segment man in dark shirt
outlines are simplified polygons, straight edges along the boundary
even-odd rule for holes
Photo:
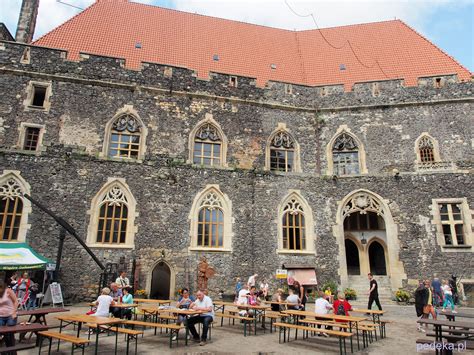
[[[379,301],[378,292],[378,286],[376,281],[371,273],[368,273],[368,278],[370,282],[368,309],[370,310],[374,300],[379,310],[382,310],[382,307]]]

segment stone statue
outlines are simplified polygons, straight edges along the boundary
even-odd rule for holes
[[[206,258],[202,256],[198,265],[198,279],[197,281],[198,285],[198,289],[207,290],[208,283],[208,279],[214,276],[215,272],[213,268],[209,266],[209,265]]]

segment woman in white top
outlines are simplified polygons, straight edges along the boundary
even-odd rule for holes
[[[111,293],[110,289],[106,287],[107,288],[103,288],[101,294],[96,301],[97,309],[93,316],[108,317],[110,313],[110,306],[116,305],[113,299],[109,294]]]

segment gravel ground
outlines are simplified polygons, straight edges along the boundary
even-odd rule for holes
[[[169,349],[168,337],[159,333],[155,336],[153,330],[146,330],[144,338],[139,338],[138,349],[138,354],[274,354],[337,354],[339,350],[337,338],[312,337],[304,340],[293,340],[294,333],[292,333],[292,339],[289,343],[279,344],[278,339],[278,332],[270,333],[267,328],[265,335],[262,329],[258,329],[257,336],[243,336],[243,328],[241,324],[228,326],[225,321],[222,328],[216,324],[212,331],[212,339],[204,346],[200,346],[191,342],[188,347],[184,347],[184,333],[180,336],[183,340],[177,348]],[[370,344],[367,349],[359,351],[355,348],[353,353],[362,354],[417,354],[415,340],[426,336],[417,331],[414,306],[401,306],[393,304],[383,306],[387,312],[383,318],[393,320],[392,324],[387,325],[387,338]],[[114,337],[100,336],[100,354],[114,354]],[[85,304],[70,306],[70,314],[83,314],[90,309]],[[60,351],[54,354],[70,354],[71,346],[65,343],[61,343]],[[50,314],[48,318],[48,324],[55,327],[59,322],[54,318],[59,314]],[[119,353],[125,354],[125,341],[119,337]],[[94,354],[94,345],[86,348],[86,354]],[[366,307],[365,303],[354,302],[352,306],[362,308]],[[28,354],[37,353],[37,349],[18,352],[21,354]],[[43,347],[43,353],[47,354],[47,347]],[[425,351],[421,354],[429,354],[434,352]],[[308,308],[312,310],[314,305],[310,304]],[[350,354],[349,341],[347,349]],[[85,331],[82,336],[87,338]],[[466,350],[463,354],[470,354]]]

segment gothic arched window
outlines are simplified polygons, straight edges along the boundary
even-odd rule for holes
[[[303,209],[300,203],[294,198],[288,202],[284,208],[282,223],[283,231],[282,230],[283,241],[283,249],[296,250],[306,250],[306,245],[305,218]]]
[[[29,200],[23,198],[23,193],[29,193],[29,185],[20,177],[19,172],[7,171],[0,177],[0,242],[2,241],[6,242],[11,241],[15,242],[24,241],[26,237],[26,232],[29,226],[27,223],[28,215],[31,210],[31,205]]]
[[[420,161],[422,163],[426,163],[435,162],[435,148],[433,140],[429,137],[425,135],[421,137],[418,141],[418,149]]]
[[[353,136],[345,132],[343,132],[336,137],[332,146],[333,174],[340,176],[345,175],[355,175],[360,173],[359,154],[359,148],[357,143]]]
[[[285,131],[279,131],[273,135],[270,144],[270,171],[277,171],[290,172],[295,170],[295,143],[293,139],[289,133]]]
[[[222,204],[215,191],[210,191],[203,199],[199,210],[198,221],[197,242],[197,246],[202,247],[223,247],[224,229],[224,214],[222,208]]]
[[[134,237],[136,230],[134,223],[136,215],[136,202],[128,187],[123,179],[113,178],[109,178],[109,180],[102,188],[92,200],[90,213],[91,217],[88,232],[88,244],[97,247],[134,247]]]
[[[193,153],[193,164],[209,166],[222,166],[222,138],[217,127],[210,123],[204,123],[199,127],[194,136]]]
[[[14,178],[10,178],[0,186],[0,231],[1,241],[17,241],[19,232],[23,209],[23,202],[21,197],[21,188],[18,182]]]
[[[142,125],[136,117],[130,114],[122,114],[113,121],[111,128],[110,137],[109,139],[107,155],[112,158],[139,159],[141,147],[141,131]]]
[[[221,192],[218,185],[208,185],[205,189],[196,195],[189,215],[190,222],[190,235],[191,241],[190,250],[198,250],[211,249],[215,251],[231,251],[232,243],[232,204],[228,196]]]

